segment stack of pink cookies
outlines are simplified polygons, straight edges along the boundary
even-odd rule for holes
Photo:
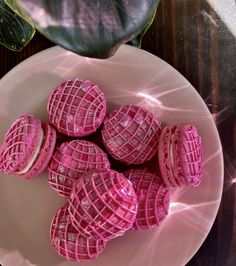
[[[193,124],[181,125],[167,125],[163,127],[156,117],[149,111],[139,106],[131,105],[120,106],[107,115],[107,101],[105,95],[97,85],[88,80],[84,81],[77,79],[65,81],[50,93],[47,107],[49,123],[43,123],[38,119],[25,113],[15,121],[7,132],[0,148],[0,172],[7,174],[14,174],[23,179],[33,180],[48,168],[48,181],[54,191],[67,199],[67,203],[58,210],[52,220],[50,231],[51,241],[57,253],[68,260],[85,261],[96,258],[105,248],[109,241],[124,234],[129,230],[142,230],[156,228],[164,221],[168,213],[170,198],[169,188],[174,188],[192,186],[198,186],[202,179],[202,149],[201,138]],[[64,143],[57,144],[56,140],[61,134],[68,138]],[[144,164],[149,161],[154,165],[155,171],[149,169]],[[92,141],[95,132],[99,133],[97,139],[101,140],[97,144]],[[120,164],[117,172],[113,169],[119,160]],[[124,171],[120,172],[121,166]]]

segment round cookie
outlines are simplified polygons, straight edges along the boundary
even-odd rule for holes
[[[203,167],[202,158],[202,147],[201,138],[196,129],[193,125],[189,124],[185,125],[176,125],[166,126],[163,130],[161,135],[160,140],[158,155],[159,164],[162,176],[163,179],[167,187],[178,187],[191,185],[192,186],[197,186],[201,183],[202,177],[202,171]]]
[[[3,143],[1,147],[0,156],[0,171],[6,174],[11,174],[16,175],[24,179],[33,179],[43,172],[47,165],[52,155],[55,146],[56,140],[56,132],[50,125],[46,124],[42,124],[40,120],[30,115],[24,114],[15,121],[10,127],[8,131],[5,136]]]
[[[94,259],[104,250],[106,246],[106,242],[100,239],[96,240],[91,237],[85,237],[78,232],[72,224],[70,216],[68,210],[68,203],[66,203],[53,217],[50,229],[50,236],[51,242],[54,248],[59,255],[65,258],[69,261],[75,261],[79,262],[84,261],[89,261]]]
[[[73,80],[69,80],[65,81],[60,85],[53,90],[49,98],[47,109],[50,122],[56,127],[59,132],[64,134],[68,136],[77,137],[81,137],[89,135],[95,132],[99,128],[103,121],[105,117],[107,108],[107,102],[103,93],[98,86],[94,84],[88,80],[83,81],[78,79]]]
[[[146,168],[140,169],[132,169],[128,170],[123,173],[126,178],[132,183],[138,199],[138,209],[136,218],[134,222],[133,229],[138,230],[151,229],[158,226],[166,217],[168,213],[170,199],[169,195],[169,191],[166,187],[163,181],[155,174],[151,172]]]
[[[107,156],[102,149],[95,144],[89,141],[83,140],[71,140],[73,141],[63,143],[58,147],[56,149],[49,164],[48,169],[49,174],[48,179],[51,186],[59,195],[68,197],[70,195],[72,187],[75,181],[84,173],[93,170],[105,169],[110,168],[110,164]]]
[[[145,109],[137,106],[131,105],[126,105],[119,108],[115,110],[105,119],[103,128],[102,129],[102,134],[103,142],[108,152],[113,158],[122,162],[126,164],[141,164],[149,160],[157,153],[161,128],[160,124],[157,120],[152,113]]]
[[[94,171],[84,174],[73,187],[69,200],[69,211],[74,225],[79,232],[86,236],[91,236],[97,239],[109,240],[122,235],[132,227],[137,213],[137,197],[130,181],[129,181],[121,174],[112,170],[103,170],[99,171]]]

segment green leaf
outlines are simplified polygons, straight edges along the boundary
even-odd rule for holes
[[[156,8],[159,0],[133,0],[131,1],[123,0],[38,0],[16,0],[20,7],[31,17],[39,31],[52,41],[69,50],[85,56],[99,58],[107,58],[114,54],[120,45],[132,39],[142,31]]]
[[[24,20],[27,22],[34,28],[34,24],[30,17],[27,15],[26,14],[16,3],[16,0],[6,0],[2,1],[4,2],[17,14]]]
[[[33,37],[35,32],[35,28],[30,24],[29,24],[25,18],[16,13],[13,9],[9,7],[4,0],[0,0],[0,44],[14,51],[21,51],[28,43],[32,38]]]
[[[139,35],[135,38],[130,41],[130,43],[134,46],[139,47],[137,48],[141,48],[142,42],[142,40],[145,34],[150,27],[154,21],[156,14],[156,10],[158,9],[154,9],[154,10],[150,17],[148,21]]]

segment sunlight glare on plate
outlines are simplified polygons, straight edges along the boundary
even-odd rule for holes
[[[160,93],[159,95],[158,93],[158,97],[155,97],[144,92],[138,92],[137,95],[138,97],[142,97],[143,98],[147,101],[146,104],[147,106],[152,107],[157,107],[161,109],[161,110],[165,110],[177,112],[194,112],[196,111],[191,109],[177,108],[169,107],[164,105],[158,98],[161,96],[164,96]],[[173,91],[172,89],[171,91]]]
[[[151,101],[152,102],[159,105],[160,106],[162,106],[162,102],[160,101],[156,98],[151,95],[145,94],[147,93],[139,92],[138,91],[137,96],[138,96],[146,98],[146,99]]]
[[[214,200],[216,201],[211,201],[198,204],[188,204],[181,202],[174,202],[174,201],[170,203],[169,209],[169,213],[170,215],[176,213],[187,211],[191,211],[192,214],[194,211],[194,209],[196,209],[200,207],[204,207],[210,205],[215,204],[220,201],[218,200]]]

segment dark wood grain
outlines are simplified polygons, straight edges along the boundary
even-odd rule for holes
[[[160,57],[172,65],[190,81],[203,98],[214,116],[217,124],[223,146],[225,161],[225,176],[223,196],[219,212],[217,218],[211,231],[203,245],[188,265],[193,266],[236,266],[236,206],[235,202],[236,198],[235,188],[236,184],[232,184],[232,179],[236,177],[236,159],[235,155],[236,147],[236,128],[235,124],[236,110],[236,69],[235,65],[236,53],[236,41],[235,37],[227,27],[225,21],[216,13],[214,8],[220,1],[208,0],[162,0],[161,4],[158,9],[156,19],[146,35],[143,42],[143,49],[144,49]],[[15,53],[0,46],[0,78],[13,67],[26,58],[40,51],[54,45],[38,33],[29,45],[21,53]],[[207,3],[211,2],[211,6]]]

